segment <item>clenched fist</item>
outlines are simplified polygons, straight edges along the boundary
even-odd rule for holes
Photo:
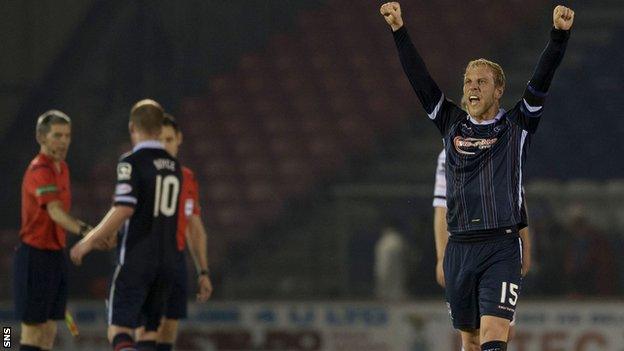
[[[553,15],[553,23],[555,28],[559,30],[569,30],[572,26],[574,19],[574,11],[571,9],[561,5],[559,5],[554,8]]]
[[[401,10],[400,6],[398,2],[389,2],[381,5],[380,11],[386,21],[391,27],[393,32],[397,30],[403,26],[403,21],[401,15]]]

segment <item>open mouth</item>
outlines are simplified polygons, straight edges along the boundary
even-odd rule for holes
[[[479,102],[480,102],[480,98],[478,96],[474,95],[470,95],[468,99],[469,103],[474,106],[475,105]]]

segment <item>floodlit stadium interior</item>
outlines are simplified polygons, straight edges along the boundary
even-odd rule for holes
[[[176,350],[460,350],[444,302],[444,291],[436,282],[432,200],[437,156],[443,147],[439,132],[428,119],[403,72],[392,36],[378,9],[382,2],[341,0],[171,1],[21,0],[0,3],[2,54],[0,58],[0,136],[3,145],[0,231],[0,316],[3,326],[13,326],[13,345],[18,345],[19,322],[13,318],[13,253],[20,240],[20,184],[26,168],[39,149],[34,136],[37,115],[54,107],[72,117],[72,143],[66,160],[71,170],[72,214],[95,226],[111,206],[118,156],[132,148],[127,134],[129,109],[139,98],[152,97],[176,118],[184,135],[179,160],[194,171],[199,183],[201,214],[208,233],[208,254],[214,294],[206,304],[191,303],[188,320],[182,324]],[[517,337],[509,349],[518,351],[591,350],[621,350],[624,343],[624,262],[620,255],[624,247],[624,115],[619,105],[624,87],[624,20],[624,0],[567,1],[577,14],[565,57],[554,78],[538,130],[529,146],[524,181],[532,246],[532,268],[524,279],[518,310]],[[401,4],[406,27],[438,85],[452,101],[459,101],[466,62],[481,56],[502,64],[507,80],[501,107],[509,109],[519,101],[548,38],[554,2],[542,0],[504,1],[403,0]],[[69,306],[83,334],[75,339],[60,324],[56,350],[107,350],[104,300],[108,297],[116,254],[114,250],[91,254],[80,267],[69,267]],[[385,234],[396,233],[401,247],[385,258],[379,252]],[[380,277],[384,258],[390,261],[392,277]],[[196,277],[189,273],[190,300],[195,296]],[[78,240],[68,234],[68,248]]]

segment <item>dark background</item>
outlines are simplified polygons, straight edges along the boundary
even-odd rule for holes
[[[158,100],[179,119],[185,136],[180,160],[195,171],[199,179],[216,299],[274,299],[372,298],[374,293],[373,250],[382,230],[391,225],[403,235],[409,253],[405,259],[408,296],[416,298],[442,295],[434,280],[435,252],[433,242],[431,201],[436,157],[441,148],[440,137],[421,109],[401,69],[392,38],[375,1],[147,1],[25,0],[0,3],[0,138],[4,152],[1,160],[0,262],[0,299],[10,300],[12,252],[18,242],[21,176],[38,149],[34,136],[36,116],[51,108],[61,109],[73,118],[73,140],[68,159],[72,175],[73,206],[71,214],[97,224],[110,205],[117,156],[130,148],[127,130],[128,109],[134,102],[147,96]],[[556,74],[540,127],[531,145],[525,177],[534,247],[534,264],[523,291],[527,296],[580,298],[621,295],[624,290],[624,268],[618,258],[624,241],[624,167],[622,163],[624,120],[620,107],[624,85],[622,1],[567,1],[577,14],[565,59]],[[413,1],[402,1],[405,23],[434,77],[447,95],[459,102],[463,69],[469,60],[483,56],[500,63],[507,74],[507,88],[502,105],[510,109],[522,93],[548,37],[554,3],[549,1]],[[98,253],[88,257],[84,267],[72,270],[71,297],[104,298],[113,263],[112,254]]]

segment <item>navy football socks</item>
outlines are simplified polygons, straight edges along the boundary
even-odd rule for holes
[[[490,341],[481,345],[481,350],[484,351],[506,351],[507,349],[507,343],[503,341]]]
[[[41,349],[39,347],[35,346],[25,345],[21,345],[19,350],[22,351],[41,351]]]
[[[158,351],[172,351],[173,349],[173,344],[165,343],[158,343],[156,349]]]
[[[137,347],[137,351],[156,351],[156,341],[138,341],[136,345]]]
[[[133,339],[129,334],[125,333],[120,333],[116,335],[115,335],[112,342],[113,350],[116,351],[136,351],[136,349],[135,344]]]

